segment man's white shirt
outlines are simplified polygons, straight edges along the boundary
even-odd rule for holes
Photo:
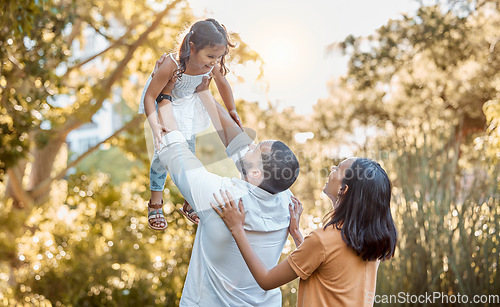
[[[164,146],[159,151],[160,160],[168,169],[175,184],[200,217],[200,223],[197,230],[188,271],[181,299],[180,306],[281,306],[281,293],[279,289],[264,291],[258,285],[246,265],[230,232],[221,219],[211,207],[210,202],[216,204],[212,194],[229,190],[237,202],[242,197],[245,209],[245,221],[244,228],[251,246],[264,264],[269,268],[277,265],[288,234],[289,216],[288,206],[291,201],[292,194],[289,190],[276,194],[271,194],[245,181],[235,178],[222,177],[207,171],[203,165],[189,149],[183,135],[176,130],[163,137]],[[240,133],[228,146],[226,152],[235,161],[245,153],[252,141],[245,133]]]

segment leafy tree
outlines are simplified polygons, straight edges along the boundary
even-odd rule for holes
[[[0,204],[0,288],[7,290],[0,292],[0,304],[10,305],[18,303],[69,305],[178,305],[190,255],[193,229],[174,209],[182,200],[176,188],[168,181],[165,191],[167,219],[170,225],[166,232],[159,234],[148,230],[144,205],[147,198],[149,160],[144,135],[143,116],[135,115],[142,88],[156,60],[162,53],[174,50],[186,25],[195,20],[186,0],[174,0],[167,3],[155,1],[76,1],[27,0],[3,3],[0,28],[1,85],[0,126],[2,133],[0,148],[0,194],[5,195]],[[75,159],[68,161],[66,138],[70,132],[89,122],[104,103],[118,98],[129,112],[125,114],[126,125],[104,141]],[[130,172],[132,180],[124,182],[103,173],[104,169],[69,175],[67,170],[93,162],[85,159],[99,157],[108,163],[119,160],[120,151],[137,166],[116,171],[117,176]],[[260,59],[235,33],[232,39],[239,44],[231,53],[229,66]],[[99,150],[102,144],[112,145],[113,149],[107,152]]]
[[[9,174],[8,192],[18,206],[41,203],[47,198],[52,181],[63,178],[65,171],[55,175],[51,173],[56,155],[65,141],[68,133],[89,121],[111,95],[114,87],[124,86],[131,71],[145,75],[153,59],[165,49],[171,49],[175,42],[158,39],[168,33],[178,32],[189,19],[186,6],[178,0],[164,6],[161,10],[151,7],[146,1],[140,2],[127,1],[113,4],[99,1],[77,3],[72,1],[26,1],[16,5],[12,2],[7,5],[13,16],[26,9],[32,13],[28,19],[33,26],[23,28],[24,23],[19,25],[19,30],[11,30],[8,20],[4,20],[2,28],[4,33],[2,79],[2,104],[3,126],[10,138],[5,149],[6,165],[1,169]],[[25,176],[27,158],[32,159],[28,185],[24,186],[21,179]],[[63,97],[73,97],[68,105],[60,105]],[[85,50],[96,53],[84,58],[80,54]],[[95,38],[101,46],[90,46]]]
[[[81,2],[77,4],[73,1],[27,1],[15,4],[10,2],[3,20],[2,58],[2,131],[7,137],[2,139],[2,171],[9,174],[9,194],[17,203],[34,204],[44,202],[49,192],[52,181],[63,178],[65,171],[55,175],[51,173],[55,157],[70,132],[91,120],[93,116],[112,95],[114,89],[122,88],[121,95],[132,109],[137,109],[138,94],[154,63],[161,53],[175,49],[176,37],[184,28],[186,24],[194,20],[185,1],[175,0],[168,4],[159,6],[146,1],[123,1],[116,3],[97,1]],[[242,42],[232,54],[234,64],[258,59],[258,55]],[[32,159],[28,185],[24,186],[21,181],[25,174],[26,158]],[[30,16],[11,29],[8,17],[19,20],[29,12]],[[125,126],[124,131],[137,124],[143,118],[136,116]],[[82,58],[81,53],[95,52]],[[60,105],[65,97],[69,104]],[[68,166],[76,165],[80,160]],[[20,10],[24,14],[17,15]]]
[[[0,281],[0,304],[105,305],[178,305],[187,267],[194,230],[174,209],[182,200],[177,189],[168,181],[166,188],[167,231],[160,234],[148,230],[144,206],[147,196],[149,158],[145,146],[143,119],[130,111],[126,114],[127,124],[104,142],[114,147],[112,151],[100,151],[98,145],[68,164],[65,140],[68,133],[89,121],[106,100],[118,95],[129,110],[137,110],[139,94],[156,58],[175,47],[178,33],[194,18],[186,1],[177,0],[164,4],[148,1],[124,1],[113,3],[102,1],[23,1],[3,3],[0,19],[1,96],[0,115],[0,180],[8,178],[8,184],[0,183],[0,194],[7,196],[0,204]],[[245,125],[257,131],[259,139],[280,139],[292,147],[299,157],[302,172],[291,190],[300,197],[306,209],[301,225],[306,234],[321,225],[321,217],[332,208],[330,202],[320,195],[330,167],[346,154],[341,150],[371,157],[383,164],[393,183],[393,213],[400,231],[396,258],[382,264],[379,273],[378,293],[440,291],[444,293],[495,294],[499,286],[498,269],[499,178],[498,85],[500,8],[496,1],[449,1],[421,7],[415,15],[390,21],[369,37],[349,37],[340,45],[350,57],[349,70],[345,77],[331,82],[331,96],[317,102],[313,116],[305,117],[272,105],[263,111],[256,103],[237,101],[237,107]],[[137,165],[129,168],[132,180],[115,182],[103,168],[89,172],[87,166],[97,160],[115,159],[119,149]],[[229,171],[217,163],[220,144],[210,135],[200,136],[198,152],[211,169]],[[260,60],[256,54],[234,34],[233,39],[241,43],[231,53],[231,64]],[[294,306],[297,282],[282,287],[284,306]],[[297,132],[314,132],[314,138],[300,143],[295,138]],[[86,171],[67,176],[68,169],[76,166]],[[82,57],[82,50],[93,51],[94,55]],[[285,254],[292,250],[291,242],[286,244]]]
[[[395,258],[382,264],[379,273],[378,293],[395,294],[401,290],[415,295],[427,292],[474,294],[496,294],[498,287],[498,254],[499,192],[498,134],[496,130],[498,119],[498,88],[500,61],[498,41],[500,9],[497,1],[443,1],[431,6],[422,6],[413,17],[405,15],[401,20],[391,20],[374,34],[367,37],[347,37],[339,46],[350,56],[348,74],[332,84],[332,96],[317,103],[313,126],[320,142],[337,137],[356,144],[362,136],[355,154],[369,156],[383,163],[393,182],[393,212],[399,229],[399,244]]]
[[[415,121],[438,120],[452,120],[457,127],[462,120],[462,133],[467,136],[484,130],[486,122],[482,107],[486,102],[496,97],[499,62],[498,34],[498,3],[491,1],[484,1],[474,4],[467,1],[451,1],[447,4],[421,7],[414,17],[403,16],[403,20],[392,20],[378,30],[376,34],[366,37],[348,37],[341,45],[345,51],[350,53],[349,72],[343,82],[356,93],[348,101],[355,106],[347,109],[348,118],[383,127],[389,122],[395,128],[409,126]]]

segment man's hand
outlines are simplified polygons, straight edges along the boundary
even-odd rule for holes
[[[238,125],[240,127],[242,127],[242,125],[240,117],[239,117],[237,112],[236,109],[232,109],[234,110],[230,110],[229,113],[230,115],[233,119]]]
[[[202,82],[196,88],[195,92],[201,92],[209,89],[209,86],[212,80],[212,79],[211,75],[210,77],[205,76],[202,78]]]
[[[164,87],[161,92],[162,94],[166,94],[171,95],[172,92],[175,86],[176,81],[176,77],[175,79],[174,77],[170,79]]]
[[[161,145],[163,144],[162,139],[163,136],[168,132],[170,132],[167,128],[162,125],[155,120],[153,123],[150,123],[153,134],[154,144],[156,149],[159,150]],[[155,111],[154,116],[156,116],[156,112]]]
[[[159,59],[156,61],[154,69],[152,73],[151,72],[151,76],[152,78],[158,69],[163,63],[166,57],[166,54],[165,53],[161,55],[160,59]]]

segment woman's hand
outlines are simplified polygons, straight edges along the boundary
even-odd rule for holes
[[[224,193],[221,189],[220,192],[223,200],[221,201],[214,192],[213,196],[218,204],[218,207],[216,207],[211,203],[212,207],[223,220],[225,224],[228,228],[233,234],[239,230],[243,230],[243,226],[245,218],[244,208],[242,199],[239,200],[238,207],[236,204],[231,194],[226,190]]]
[[[292,203],[289,204],[290,220],[289,228],[290,232],[294,231],[299,230],[299,224],[301,215],[303,211],[303,207],[300,201],[297,197],[293,196],[291,197],[293,204],[292,206]]]
[[[226,225],[229,229],[239,249],[242,256],[252,275],[261,288],[266,291],[270,290],[290,282],[298,277],[287,261],[282,262],[270,270],[265,266],[253,250],[244,231],[243,226],[245,215],[242,199],[239,199],[238,207],[228,190],[224,192],[220,191],[223,201],[220,200],[214,193],[214,197],[220,207],[216,207],[211,203],[212,207],[223,220]]]
[[[296,245],[297,246],[298,246],[303,242],[303,238],[299,228],[300,218],[303,211],[303,207],[300,201],[297,197],[293,196],[291,197],[293,204],[289,204],[290,219],[290,223],[288,229]]]

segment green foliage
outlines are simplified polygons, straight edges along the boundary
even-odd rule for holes
[[[497,265],[500,238],[498,234],[499,212],[498,165],[491,164],[491,160],[482,161],[478,159],[468,160],[473,164],[466,168],[460,166],[465,162],[461,157],[460,142],[455,139],[454,131],[439,126],[438,132],[423,128],[420,136],[412,140],[399,139],[394,147],[400,151],[390,153],[384,162],[390,169],[393,185],[393,212],[399,234],[398,249],[394,258],[383,263],[379,271],[377,292],[381,294],[397,294],[402,291],[413,294],[419,294],[435,292],[472,295],[495,294],[499,285]]]
[[[344,42],[345,50],[350,53],[349,72],[343,82],[357,93],[349,99],[349,103],[355,105],[344,114],[352,120],[356,118],[368,124],[384,127],[388,122],[398,128],[415,120],[420,121],[449,120],[458,125],[458,120],[464,118],[463,129],[467,135],[484,129],[486,121],[482,108],[485,102],[496,97],[498,90],[498,70],[500,66],[499,49],[497,45],[498,21],[498,3],[486,2],[476,8],[466,6],[450,7],[451,3],[420,8],[415,17],[406,17],[401,20],[392,20],[378,30],[376,34],[365,38],[349,38]]]
[[[89,174],[99,172],[109,174],[110,178],[110,186],[117,186],[125,182],[130,182],[133,178],[132,170],[138,168],[142,169],[145,165],[130,156],[125,155],[119,148],[115,147],[101,150],[94,152],[86,158],[78,165],[77,170],[80,172]]]
[[[0,202],[0,305],[96,305],[129,306],[178,305],[189,260],[195,230],[176,210],[183,200],[171,181],[167,181],[164,193],[166,217],[169,225],[165,232],[153,232],[147,226],[148,174],[150,159],[146,150],[145,133],[150,127],[137,124],[137,109],[142,88],[156,61],[162,53],[174,50],[184,28],[196,19],[185,0],[176,0],[164,3],[141,0],[109,1],[35,1],[9,1],[2,5],[0,20],[0,90],[1,94],[0,115],[0,194],[2,198]],[[131,121],[125,132],[104,144],[110,149],[95,151],[76,165],[77,174],[65,177],[69,162],[64,143],[68,133],[88,122],[107,100],[113,104],[117,96],[121,96],[120,102],[124,122]],[[239,44],[232,54],[229,65],[259,60],[259,56],[235,35],[233,39]]]
[[[76,4],[68,1],[25,1],[6,2],[3,6],[5,10],[0,19],[1,24],[0,31],[0,86],[1,99],[0,112],[0,131],[3,137],[0,142],[0,178],[5,173],[6,169],[15,165],[18,160],[26,157],[31,141],[30,132],[40,125],[42,119],[50,108],[47,98],[60,88],[61,84],[60,77],[55,74],[55,69],[59,63],[67,61],[69,54],[69,47],[64,41],[63,32],[66,24],[73,22],[75,16]],[[47,142],[40,142],[41,147]]]
[[[147,228],[146,211],[149,159],[145,134],[150,131],[147,125],[135,125],[109,142],[111,149],[96,152],[81,163],[76,174],[50,181],[47,197],[35,202],[27,202],[42,183],[66,166],[66,156],[56,157],[67,133],[89,120],[114,90],[120,88],[121,103],[128,106],[127,120],[137,108],[142,87],[155,61],[162,53],[174,50],[181,30],[195,18],[184,1],[178,1],[157,26],[151,24],[161,12],[149,1],[57,1],[9,1],[0,17],[1,98],[0,113],[0,181],[9,170],[9,185],[0,182],[0,195],[11,195],[0,203],[0,305],[98,305],[125,306],[178,305],[189,260],[195,228],[175,211],[183,201],[177,189],[167,180],[165,195],[168,229],[164,232],[153,232]],[[377,294],[440,292],[448,294],[497,294],[499,287],[499,179],[499,72],[500,61],[498,40],[500,13],[499,4],[493,1],[451,1],[438,5],[421,7],[415,16],[390,21],[367,39],[351,36],[342,43],[350,57],[349,71],[345,77],[331,83],[331,96],[316,103],[312,116],[306,117],[272,105],[263,111],[256,103],[237,101],[237,108],[244,124],[257,132],[258,140],[279,139],[288,144],[299,157],[302,172],[292,190],[303,202],[305,210],[301,225],[306,234],[320,226],[322,217],[331,209],[331,202],[320,194],[330,167],[350,153],[370,157],[382,163],[393,183],[393,214],[400,234],[396,257],[380,264]],[[211,132],[198,138],[198,154],[211,170],[224,173],[234,171],[219,164],[221,145]],[[76,54],[91,43],[83,31],[89,31],[111,48],[95,50],[97,57],[87,64]],[[246,44],[241,41],[232,53],[229,65],[261,60]],[[297,281],[282,287],[284,307],[296,305]],[[58,95],[72,96],[70,105],[58,106],[52,98]],[[297,142],[294,135],[301,132],[314,132],[314,139]],[[20,173],[21,192],[15,190],[15,171]],[[283,257],[293,250],[292,242],[287,242]]]
[[[184,218],[175,211],[167,216],[169,227],[166,232],[156,232],[148,229],[145,211],[146,200],[140,197],[142,187],[139,182],[125,183],[119,186],[110,186],[110,177],[100,173],[93,175],[78,173],[68,178],[67,185],[72,188],[66,193],[62,190],[57,192],[67,194],[64,203],[49,203],[35,211],[28,220],[32,227],[16,239],[17,249],[15,275],[16,286],[9,289],[10,299],[0,298],[12,305],[15,301],[24,301],[37,304],[47,300],[53,304],[76,305],[148,306],[163,304],[169,306],[177,306],[180,298],[180,292],[187,269],[193,239],[194,227],[187,224]],[[171,195],[165,206],[167,211],[173,211],[174,205],[182,200],[178,195]],[[10,209],[4,214],[14,214]]]
[[[395,258],[382,263],[378,275],[377,293],[387,295],[402,292],[417,295],[434,292],[468,295],[497,294],[500,281],[498,272],[500,239],[498,235],[500,220],[499,210],[500,166],[498,156],[498,98],[500,58],[498,43],[500,12],[498,2],[444,1],[433,6],[422,6],[414,17],[405,16],[400,20],[392,20],[369,37],[348,37],[342,44],[350,58],[347,76],[332,84],[332,96],[315,105],[315,132],[323,142],[341,138],[341,142],[354,144],[352,149],[356,155],[369,157],[381,162],[389,173],[393,186],[393,214],[399,234]]]
[[[476,144],[477,148],[485,150],[486,156],[491,158],[494,164],[498,164],[500,159],[500,131],[499,127],[500,123],[500,99],[499,98],[488,101],[484,104],[483,108],[487,121],[488,125],[487,134],[482,138],[477,139]]]
[[[139,86],[143,84],[156,60],[164,50],[173,49],[176,40],[164,40],[165,35],[173,37],[189,22],[194,18],[183,0],[176,0],[160,7],[148,1],[123,1],[117,2],[95,1],[45,1],[16,1],[5,4],[6,12],[2,17],[0,28],[1,85],[0,128],[6,137],[0,140],[0,178],[4,178],[5,171],[17,169],[19,176],[10,176],[10,185],[17,188],[7,190],[17,203],[43,203],[50,190],[51,172],[55,158],[67,136],[71,131],[90,121],[93,116],[118,87],[124,88],[122,97],[136,111],[140,94]],[[21,166],[32,159],[32,173],[29,177],[29,188],[20,187],[26,170]],[[132,94],[127,89],[136,89]]]

